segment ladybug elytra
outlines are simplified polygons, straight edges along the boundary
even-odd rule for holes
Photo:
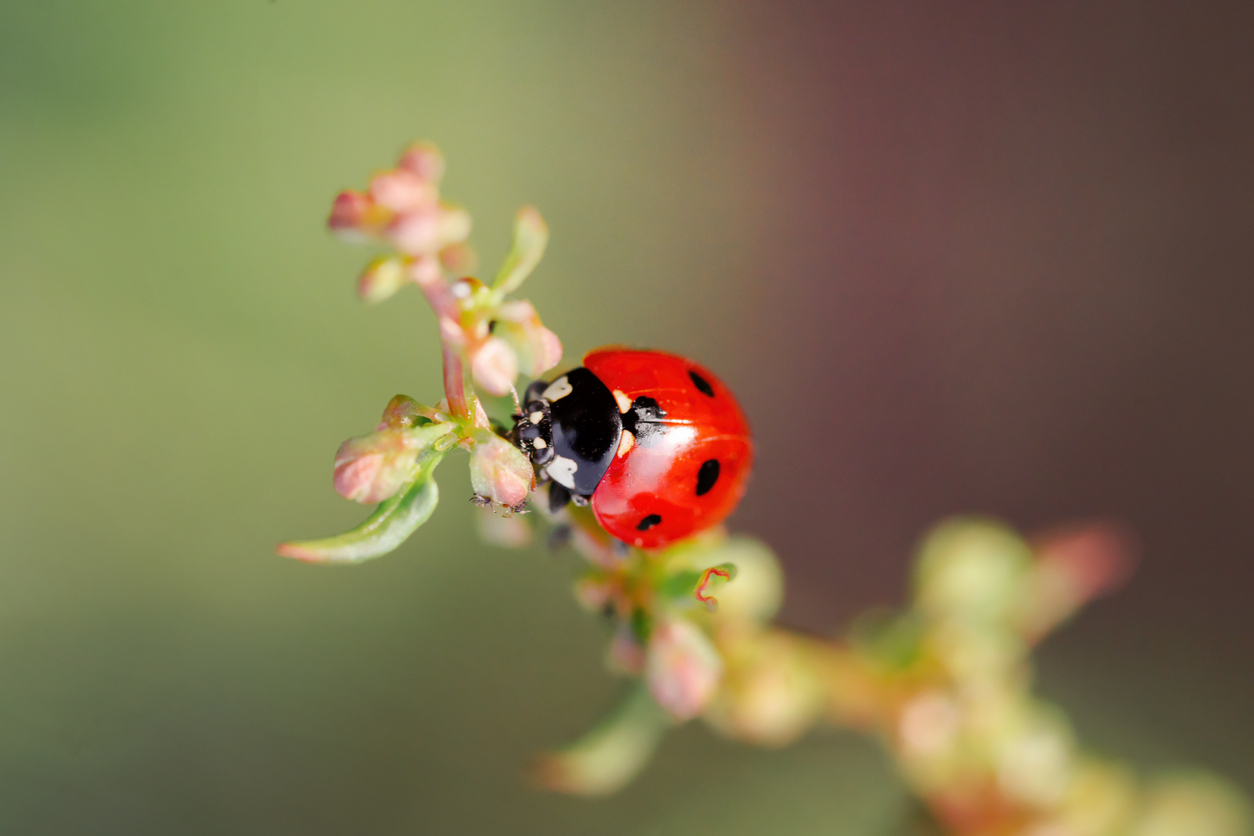
[[[530,457],[542,477],[550,480],[550,508],[556,511],[570,501],[590,505],[599,523],[612,537],[641,548],[660,548],[719,523],[735,509],[745,489],[753,458],[751,435],[744,415],[731,392],[710,372],[690,360],[662,352],[608,347],[589,352],[581,366],[547,383],[539,380],[528,387],[523,407],[510,434],[511,441]]]

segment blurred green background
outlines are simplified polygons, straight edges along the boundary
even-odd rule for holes
[[[552,246],[526,292],[575,358],[612,341],[661,347],[698,357],[741,393],[761,443],[758,477],[735,524],[778,547],[792,583],[786,621],[833,631],[864,606],[900,600],[914,540],[944,514],[981,510],[1030,527],[1101,515],[1129,522],[1144,539],[1142,575],[1045,649],[1041,690],[1065,705],[1090,743],[1150,766],[1200,762],[1254,785],[1252,568],[1251,207],[1251,12],[1237,3],[1187,11],[1139,3],[1026,7],[736,3],[72,2],[11,0],[0,6],[0,638],[0,833],[900,833],[911,812],[872,743],[822,734],[780,753],[752,750],[689,727],[672,736],[644,778],[613,799],[593,802],[535,793],[519,777],[531,753],[572,739],[610,704],[618,686],[601,668],[602,629],[579,612],[568,589],[573,557],[487,548],[474,536],[466,471],[451,461],[440,472],[445,505],[395,556],[351,570],[305,566],[272,555],[276,540],[337,532],[364,514],[331,491],[331,457],[340,440],[369,429],[392,394],[435,400],[440,382],[433,319],[415,292],[370,309],[354,300],[353,279],[369,252],[333,241],[322,225],[334,194],[388,165],[411,139],[439,142],[450,163],[444,194],[471,209],[484,267],[498,264],[518,205],[536,204],[552,226]]]

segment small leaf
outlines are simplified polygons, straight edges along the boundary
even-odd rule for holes
[[[513,245],[493,284],[493,289],[500,298],[518,288],[540,261],[548,242],[549,232],[546,224],[537,210],[532,207],[524,207],[518,212],[515,223]]]
[[[357,287],[358,294],[362,300],[368,303],[375,303],[388,299],[410,282],[403,259],[382,257],[371,261],[359,277]]]
[[[414,479],[394,496],[379,504],[375,511],[359,526],[342,534],[322,539],[284,542],[276,548],[279,555],[317,563],[358,563],[384,555],[394,550],[428,519],[438,503],[438,489],[432,475],[435,466],[447,451],[433,451],[427,456]]]
[[[541,756],[531,770],[532,777],[545,788],[576,795],[593,796],[607,795],[620,789],[635,777],[646,765],[664,734],[672,727],[673,721],[653,700],[646,688],[637,686],[614,711],[580,739],[561,751]]]
[[[381,424],[394,428],[403,429],[419,426],[433,421],[432,416],[436,411],[422,405],[412,398],[402,394],[397,394],[386,406],[381,418]]]

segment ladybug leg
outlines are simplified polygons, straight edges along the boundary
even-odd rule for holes
[[[556,513],[564,508],[572,500],[572,495],[569,490],[560,484],[554,481],[549,483],[549,507],[550,513]]]
[[[583,507],[587,507],[590,502],[590,497],[579,494],[571,494],[571,500],[576,506]]]

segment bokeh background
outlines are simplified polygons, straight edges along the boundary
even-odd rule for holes
[[[902,600],[913,544],[933,522],[956,512],[992,513],[1028,530],[1097,516],[1127,522],[1142,539],[1141,571],[1123,594],[1099,604],[1042,649],[1039,689],[1068,708],[1088,743],[1146,766],[1203,763],[1254,789],[1253,532],[1254,6],[1238,3],[519,3],[7,0],[0,9],[0,832],[29,834],[756,833],[897,834],[911,816],[902,791],[873,744],[848,735],[816,735],[782,753],[753,750],[691,727],[674,734],[644,777],[616,798],[593,802],[535,793],[519,778],[531,753],[567,741],[595,720],[619,688],[600,666],[604,635],[569,596],[573,557],[493,549],[476,540],[463,467],[442,468],[444,503],[431,523],[392,557],[352,569],[313,568],[273,556],[276,540],[348,528],[364,514],[331,490],[330,459],[340,440],[368,429],[395,392],[434,401],[440,387],[433,319],[415,292],[373,309],[355,302],[352,280],[369,253],[334,241],[322,226],[333,194],[386,166],[411,138],[436,140],[450,159],[445,194],[471,208],[485,266],[499,263],[516,206],[535,203],[552,225],[552,247],[526,291],[575,358],[600,343],[625,342],[686,352],[716,370],[739,392],[759,436],[760,467],[735,524],[776,546],[790,578],[786,622],[833,632],[863,608]]]

